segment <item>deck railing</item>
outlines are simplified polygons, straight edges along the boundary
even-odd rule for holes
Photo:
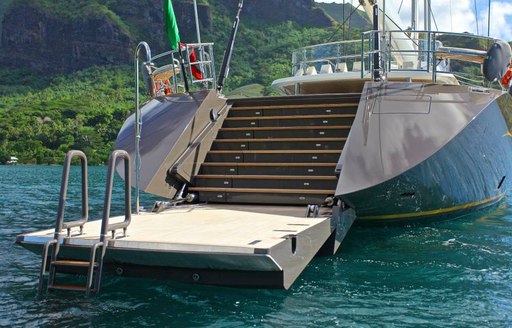
[[[326,73],[337,73],[358,72],[360,77],[370,77],[373,68],[374,38],[380,38],[380,64],[381,72],[384,76],[390,72],[404,71],[413,72],[427,72],[432,74],[432,81],[436,81],[440,74],[451,74],[462,84],[490,87],[500,85],[484,80],[481,70],[481,65],[485,57],[486,50],[494,43],[496,39],[465,33],[457,33],[430,31],[396,31],[377,32],[373,31],[363,32],[360,40],[343,41],[327,43],[305,47],[294,51],[292,57],[292,72],[293,76],[304,75],[312,75]]]
[[[150,95],[155,96],[161,96],[173,93],[179,93],[187,91],[187,86],[191,91],[202,89],[212,89],[216,88],[214,57],[213,56],[213,43],[195,43],[181,45],[181,52],[178,50],[165,52],[152,57],[150,61],[145,63],[148,81],[146,81],[146,87]]]

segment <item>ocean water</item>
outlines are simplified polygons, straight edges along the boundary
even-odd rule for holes
[[[87,298],[78,293],[50,294],[41,300],[36,297],[36,286],[41,257],[13,244],[18,233],[53,227],[57,208],[61,175],[61,166],[0,166],[0,326],[11,327],[242,327],[250,326],[267,327],[512,327],[512,194],[496,208],[483,212],[477,212],[456,220],[413,226],[353,227],[337,255],[314,259],[289,290],[241,289],[185,284],[170,281],[104,276],[100,295]],[[101,217],[106,171],[105,167],[90,167],[90,212],[92,217]],[[73,168],[68,199],[71,207],[65,216],[72,218],[79,213],[79,168]],[[122,214],[122,183],[117,180],[112,214]],[[143,194],[142,203],[151,204],[154,199]]]

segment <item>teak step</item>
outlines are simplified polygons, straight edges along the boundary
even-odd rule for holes
[[[323,204],[327,198],[333,195],[336,190],[321,190],[285,189],[245,188],[218,188],[196,187],[191,187],[188,191],[197,192],[199,196],[199,201],[203,202],[220,203],[274,204],[302,205],[317,204]]]
[[[204,162],[201,169],[201,174],[224,174],[253,175],[257,174],[272,175],[308,175],[312,176],[325,175],[330,175],[334,174],[336,163],[250,163],[222,162]]]
[[[49,286],[48,285],[48,289],[55,290],[74,291],[86,292],[87,290],[86,286],[78,285],[72,285],[58,284],[54,284]],[[92,288],[91,291],[94,291]]]
[[[241,193],[245,192],[264,193],[290,194],[300,194],[304,193],[311,194],[317,194],[324,195],[322,194],[330,195],[334,194],[335,190],[334,189],[330,190],[316,190],[298,189],[286,190],[280,189],[258,188],[222,188],[200,187],[190,187],[189,190],[192,191],[216,191],[233,192],[237,192]]]
[[[247,127],[225,128],[220,128],[217,138],[225,138],[227,139],[234,138],[287,138],[300,136],[304,138],[307,137],[311,138],[316,137],[347,137],[351,127],[347,125],[341,126],[312,126],[278,127]]]
[[[358,103],[351,103],[349,104],[326,104],[292,105],[257,106],[237,107],[232,107],[227,117],[263,116],[271,116],[294,115],[331,114],[354,114],[357,110]]]
[[[88,267],[90,266],[90,262],[89,261],[85,261],[67,260],[58,260],[51,263],[56,266],[82,267]],[[94,263],[93,266],[97,267],[97,263]]]
[[[295,163],[316,163],[337,162],[341,154],[341,150],[243,150],[212,150],[208,152],[206,159],[207,162],[225,162],[266,163],[281,163],[286,162]]]
[[[355,117],[355,114],[337,114],[333,115],[298,115],[276,116],[265,116],[259,117],[255,116],[251,117],[227,117],[224,121],[223,128],[238,127],[267,127],[290,126],[318,126],[347,125],[351,125]]]
[[[359,104],[355,102],[353,103],[342,103],[320,104],[298,104],[276,105],[264,105],[242,106],[233,106],[230,110],[249,110],[257,108],[258,109],[272,109],[295,108],[326,108],[349,107],[356,106]]]
[[[285,176],[263,175],[225,175],[205,174],[197,175],[196,178],[214,179],[223,178],[233,178],[256,179],[283,179],[287,180],[300,179],[307,179],[309,178],[317,180],[336,180],[336,176],[318,176],[314,177],[304,176]]]
[[[199,187],[238,188],[259,188],[268,189],[270,185],[274,189],[301,189],[305,190],[330,189],[335,189],[337,184],[337,178],[334,176],[294,176],[264,175],[199,175],[195,177],[195,186]]]
[[[341,150],[347,138],[276,138],[250,139],[245,138],[243,139],[218,139],[214,140],[211,150],[234,150],[238,149],[245,150],[284,150],[299,149],[303,150],[312,149],[337,150]]]

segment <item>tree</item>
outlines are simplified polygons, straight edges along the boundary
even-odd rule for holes
[[[10,155],[9,154],[5,149],[1,148],[0,149],[0,164],[4,164],[10,159]]]

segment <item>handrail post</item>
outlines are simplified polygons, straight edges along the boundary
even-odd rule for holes
[[[100,242],[105,242],[107,235],[109,231],[122,228],[126,233],[126,227],[131,223],[131,206],[130,173],[131,167],[129,154],[123,150],[115,150],[111,155],[109,159],[109,165],[108,169],[106,187],[102,222]],[[115,166],[118,157],[124,158],[125,186],[125,219],[123,222],[110,225],[109,222],[111,203]]]
[[[437,82],[437,67],[436,50],[436,36],[435,31],[433,34],[432,32],[432,37],[433,41],[432,40],[433,46],[433,50],[431,54],[432,60],[432,68],[433,66],[432,73],[432,82],[435,83]],[[428,32],[430,36],[430,34],[431,32]]]
[[[122,228],[125,236],[126,236],[126,229],[129,225],[131,221],[131,186],[130,182],[131,178],[131,167],[129,154],[123,150],[116,150],[110,155],[108,169],[105,195],[103,215],[99,242],[95,247],[101,246],[102,247],[100,255],[99,264],[96,281],[96,287],[99,291],[103,268],[104,258],[107,246],[108,246],[107,235],[109,231],[113,231],[113,235],[115,234],[115,230]],[[113,185],[115,168],[116,161],[118,157],[124,158],[125,190],[125,218],[123,222],[117,223],[110,225],[109,222],[111,203]],[[91,252],[95,252],[94,248]]]
[[[54,236],[55,239],[59,239],[61,231],[64,228],[68,229],[68,233],[72,227],[79,226],[82,234],[83,230],[83,225],[88,221],[88,185],[87,160],[86,156],[82,151],[76,150],[71,150],[66,155],[64,163],[61,185],[57,217]],[[68,225],[64,224],[64,216],[67,191],[69,180],[69,174],[71,162],[74,157],[80,158],[81,162],[81,171],[82,184],[81,188],[82,192],[82,200],[81,219]]]
[[[64,161],[59,202],[54,234],[54,239],[46,243],[43,249],[43,254],[42,265],[40,275],[40,279],[38,287],[39,292],[41,291],[43,282],[42,280],[46,270],[46,266],[49,247],[54,244],[55,244],[51,254],[51,263],[56,262],[60,248],[60,244],[62,237],[62,229],[65,228],[68,232],[68,237],[72,227],[80,227],[80,234],[83,234],[83,226],[88,220],[88,199],[87,160],[86,156],[82,151],[76,150],[72,150],[67,153]],[[64,223],[64,215],[71,162],[74,157],[79,157],[81,161],[81,172],[82,184],[81,188],[82,192],[82,200],[81,219],[72,222]],[[55,268],[52,266],[49,273],[49,282],[53,282],[55,277]]]
[[[140,135],[142,122],[142,118],[140,106],[139,83],[139,65],[140,67],[139,58],[140,51],[144,46],[146,54],[146,63],[150,63],[152,59],[151,56],[151,51],[149,46],[146,42],[142,41],[137,46],[135,53],[136,77],[136,100],[135,123],[135,180],[136,178],[135,185],[136,192],[135,201],[135,208],[136,214],[139,214],[140,209],[139,204],[140,176],[141,159],[140,154]],[[151,86],[154,88],[154,85]]]

